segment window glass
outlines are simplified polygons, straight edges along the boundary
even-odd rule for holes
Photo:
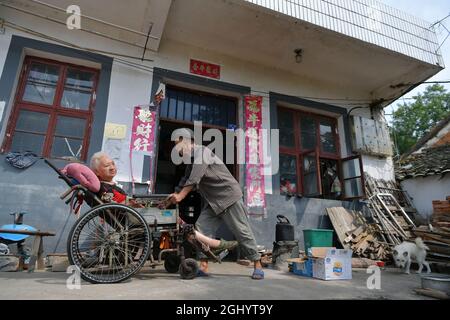
[[[197,121],[201,121],[206,124],[221,126],[226,128],[228,125],[236,123],[236,103],[229,99],[222,97],[187,91],[175,88],[168,88],[166,93],[167,95],[167,102],[162,104],[161,109],[161,116],[171,119],[173,119],[190,122]]]
[[[43,148],[45,140],[45,135],[35,134],[23,132],[16,131],[13,138],[11,148],[11,152],[19,152],[30,151],[40,155],[43,153]]]
[[[192,104],[193,98],[192,94],[188,93],[186,93],[185,96],[185,100],[184,109],[185,107],[184,116],[184,120],[187,121],[192,121]]]
[[[177,104],[176,111],[177,109],[176,118],[178,120],[184,120],[184,107],[185,97],[184,92],[178,92],[177,95]]]
[[[30,70],[26,83],[24,93],[22,99],[24,101],[32,102],[41,104],[52,105],[53,103],[57,85],[59,77],[60,68],[57,66],[49,65],[41,63],[31,63]]]
[[[21,110],[16,124],[16,130],[31,132],[38,133],[46,133],[48,128],[50,115],[46,113],[37,112],[26,110]]]
[[[300,120],[301,136],[301,146],[302,150],[311,150],[315,148],[317,139],[316,138],[316,120],[313,118],[305,116],[301,116]]]
[[[333,126],[331,122],[325,120],[321,120],[320,123],[320,137],[322,149],[323,152],[330,153],[336,153],[337,151],[335,138],[333,130]]]
[[[176,119],[177,105],[177,98],[176,93],[168,92],[169,107],[168,118],[175,119]]]
[[[306,196],[319,195],[318,177],[318,173],[315,155],[307,155],[303,157],[303,181],[304,193]]]
[[[227,117],[227,123],[230,125],[235,125],[236,123],[236,106],[234,101],[228,100],[227,100],[225,104],[227,109],[228,114]]]
[[[280,194],[297,194],[297,160],[296,156],[280,154]]]
[[[63,137],[55,137],[53,141],[51,156],[56,158],[63,157],[71,157],[80,158],[83,150],[82,149],[83,139],[75,139]]]
[[[61,106],[63,107],[80,110],[89,110],[91,99],[94,83],[94,73],[68,68],[66,78],[63,95],[61,101]]]
[[[70,117],[62,116],[58,116],[56,126],[55,135],[60,136],[70,137],[83,138],[85,130],[86,125],[86,121],[85,119]]]
[[[197,95],[193,95],[192,108],[192,121],[197,121],[200,119],[199,110],[199,96]]]
[[[361,197],[364,196],[362,182],[361,178],[352,178],[354,179],[345,180],[344,185],[345,195],[344,193],[345,198]]]
[[[211,104],[211,100],[209,96],[201,96],[200,99],[199,121],[203,121],[201,122],[211,124],[213,123],[214,115],[212,111],[209,107]]]
[[[289,147],[295,147],[294,124],[294,114],[288,111],[280,110],[278,113],[278,124],[279,132],[280,146]]]
[[[169,100],[168,98],[161,100],[160,111],[160,116],[164,118],[167,118],[168,116],[168,112]]]
[[[355,158],[357,159],[348,160],[344,161],[342,165],[344,179],[356,177],[361,176],[361,174],[359,158]]]

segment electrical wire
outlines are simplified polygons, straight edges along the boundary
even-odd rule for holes
[[[72,47],[85,51],[93,53],[99,53],[133,59],[140,60],[142,61],[141,57],[132,56],[119,53],[84,47],[75,44],[70,42],[53,37],[44,34],[30,29],[16,24],[6,20],[4,20],[4,25],[20,31],[22,31],[46,39]],[[149,59],[143,59],[143,61],[153,62],[153,60]]]
[[[433,28],[435,25],[440,24],[448,18],[450,17],[450,12],[447,16],[436,22],[431,25],[430,28]]]

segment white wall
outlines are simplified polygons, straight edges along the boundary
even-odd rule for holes
[[[150,67],[154,66],[184,73],[189,73],[189,59],[194,58],[212,62],[221,65],[221,81],[250,87],[254,93],[262,95],[258,91],[267,92],[271,91],[287,95],[315,97],[334,97],[343,99],[350,96],[354,99],[367,99],[370,93],[357,91],[353,88],[346,86],[334,86],[294,75],[273,67],[269,67],[253,64],[239,59],[209,51],[207,49],[189,46],[163,38],[158,53],[148,53],[146,57],[154,59],[154,63],[148,62],[141,63],[135,60],[133,62]],[[113,65],[107,116],[106,122],[110,122],[127,125],[130,130],[132,117],[131,111],[134,106],[140,104],[145,104],[149,103],[153,72],[143,71],[122,64],[115,60]],[[37,18],[11,12],[6,9],[2,13],[6,20],[11,20],[20,25],[24,25],[51,36],[71,42],[83,47],[95,48],[106,51],[118,52],[134,56],[139,56],[143,53],[135,48],[113,41],[78,31],[70,31],[63,27]],[[129,147],[130,131],[125,139],[121,141],[104,141],[104,149],[112,153],[120,165],[120,180],[130,181]],[[393,177],[392,161],[388,159],[380,159],[364,156],[365,170],[377,177],[388,179]],[[7,31],[5,35],[0,35],[0,69],[2,71],[10,39],[12,33],[27,37],[50,42],[28,34],[16,31],[6,27]],[[264,99],[263,104],[263,127],[270,128],[270,122],[269,99],[268,94],[262,94]],[[342,156],[347,156],[349,152],[345,145],[345,135],[341,115],[338,119],[338,124],[341,143]],[[141,176],[143,160],[138,158],[133,165],[135,178]],[[352,112],[353,115],[371,116],[368,109],[357,109]],[[266,192],[271,193],[271,176],[266,176]],[[321,113],[317,110],[310,109],[308,111]],[[278,158],[278,153],[273,155]]]
[[[131,181],[131,166],[133,170],[133,177],[137,182],[141,182],[142,173],[143,155],[138,153],[133,153],[131,158],[133,163],[130,167],[130,147],[133,109],[138,105],[148,104],[150,101],[152,78],[152,73],[140,70],[114,61],[112,71],[107,116],[107,122],[124,125],[128,126],[125,140],[113,140],[105,138],[103,142],[103,150],[111,155],[120,169],[116,179],[120,181]]]
[[[430,176],[422,178],[409,179],[401,182],[402,187],[412,198],[413,204],[421,215],[426,218],[431,215],[433,211],[432,204],[432,200],[445,200],[450,194],[450,175],[448,175],[441,179],[440,176]]]
[[[385,158],[367,155],[363,155],[362,157],[364,169],[365,173],[366,171],[372,178],[379,179],[395,181],[394,166],[392,157]]]

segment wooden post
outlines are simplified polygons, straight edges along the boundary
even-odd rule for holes
[[[43,249],[43,245],[42,236],[38,235],[35,235],[34,241],[33,243],[32,252],[29,265],[28,272],[34,272],[37,262],[37,269],[40,270],[44,269]]]

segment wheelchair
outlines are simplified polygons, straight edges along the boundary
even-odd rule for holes
[[[221,262],[221,257],[214,254],[208,246],[198,241],[195,237],[194,229],[192,224],[180,224],[180,218],[185,221],[193,222],[200,211],[200,200],[198,194],[192,193],[181,203],[166,209],[160,209],[160,203],[166,199],[168,195],[154,195],[132,196],[133,203],[138,204],[143,208],[137,208],[122,204],[114,203],[109,203],[78,183],[75,179],[62,173],[54,164],[45,159],[45,163],[49,165],[70,188],[59,197],[67,204],[72,206],[74,201],[85,202],[90,206],[90,210],[80,215],[70,231],[67,242],[67,253],[70,264],[76,267],[85,281],[104,284],[122,282],[135,274],[145,265],[154,268],[159,265],[164,265],[165,270],[170,273],[179,273],[182,279],[193,279],[197,274],[199,268],[196,260],[185,255],[186,248],[190,247],[194,250],[202,252],[209,258],[216,262]],[[163,263],[163,254],[165,258]]]

